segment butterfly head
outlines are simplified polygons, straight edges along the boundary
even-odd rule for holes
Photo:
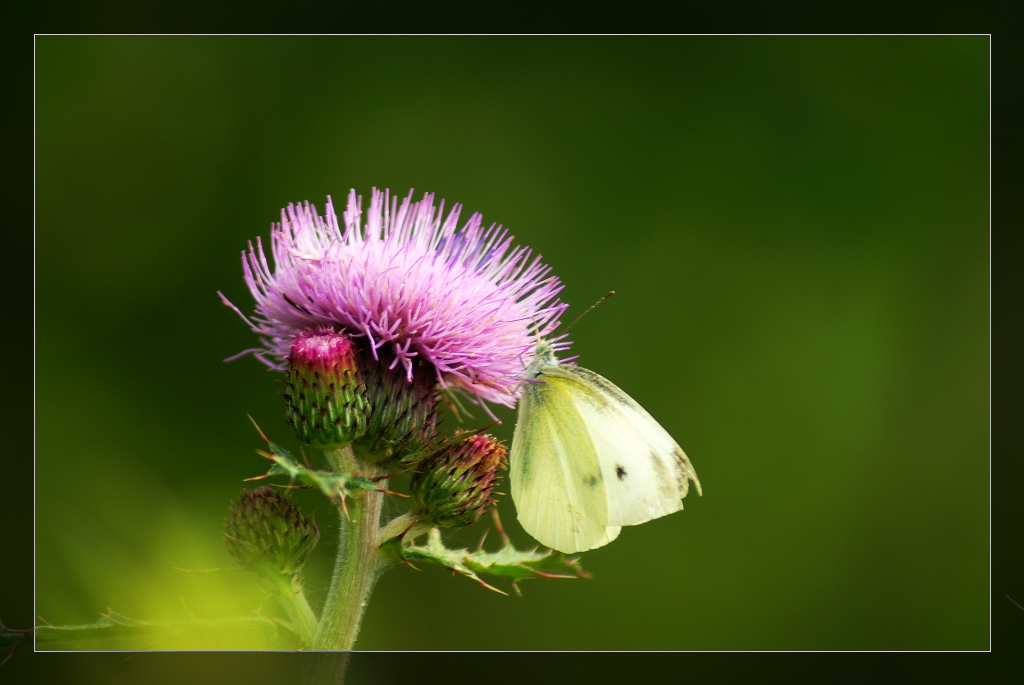
[[[559,363],[555,353],[555,348],[549,341],[539,338],[533,352],[533,356],[526,368],[524,376],[528,381],[537,378],[544,367],[556,365]]]

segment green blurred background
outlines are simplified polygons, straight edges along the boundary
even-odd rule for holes
[[[523,598],[503,597],[438,569],[390,571],[376,586],[357,647],[364,649],[659,649],[988,649],[989,640],[988,264],[988,37],[39,37],[36,42],[36,355],[36,610],[51,624],[89,623],[107,608],[141,619],[251,612],[264,598],[245,576],[188,574],[177,570],[231,566],[220,537],[224,518],[244,479],[266,469],[248,413],[278,442],[296,448],[281,415],[277,377],[252,359],[221,361],[256,342],[242,321],[219,301],[216,290],[251,312],[239,254],[290,202],[343,200],[350,188],[430,191],[509,228],[519,242],[539,250],[563,281],[571,318],[611,288],[618,292],[571,331],[580,363],[617,382],[662,422],[689,454],[705,489],[679,514],[624,531],[615,543],[582,556],[592,580],[526,581]],[[308,574],[312,583],[326,581],[336,527],[330,506],[303,492],[297,500],[321,525],[323,545]],[[234,633],[204,638],[182,635],[155,648],[261,648],[263,638]],[[515,543],[530,545],[506,496],[499,508]],[[491,524],[484,522],[455,534],[454,543],[471,546]],[[515,413],[499,409],[498,436],[511,439]]]

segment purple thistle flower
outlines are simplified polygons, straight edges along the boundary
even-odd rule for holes
[[[264,349],[249,350],[272,368],[284,370],[293,339],[304,332],[332,330],[363,340],[375,359],[385,345],[392,351],[391,369],[401,364],[411,382],[415,358],[432,365],[441,388],[461,389],[471,398],[512,406],[517,398],[516,389],[540,336],[552,334],[566,305],[555,298],[563,286],[527,247],[512,247],[512,237],[497,224],[482,229],[480,213],[474,214],[460,230],[457,226],[461,205],[456,204],[442,222],[444,202],[435,210],[432,193],[413,203],[412,190],[399,206],[398,198],[374,189],[364,224],[360,198],[351,190],[341,229],[329,196],[324,217],[309,202],[282,210],[282,223],[272,226],[273,269],[269,265],[260,239],[243,254],[244,277],[257,303],[254,317],[245,320],[261,338]],[[553,344],[559,351],[569,345],[562,340]]]

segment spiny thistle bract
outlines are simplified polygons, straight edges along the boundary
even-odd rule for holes
[[[314,522],[303,514],[288,498],[275,493],[268,487],[244,491],[237,502],[233,505],[225,529],[225,542],[229,553],[241,566],[264,572],[276,572],[290,577],[298,572],[319,540],[319,532]]]
[[[365,436],[355,442],[354,448],[357,455],[369,462],[376,463],[389,470],[402,470],[413,465],[423,458],[438,437],[438,396],[435,379],[420,361],[414,361],[411,381],[399,368],[390,368],[384,363],[374,363],[369,353],[364,353],[359,360],[367,370],[367,384],[366,397],[369,410],[369,424]]]
[[[362,436],[366,431],[370,407],[366,398],[366,390],[361,373],[356,361],[357,346],[345,335],[328,331],[302,335],[293,341],[290,352],[287,391],[283,393],[286,407],[286,419],[298,438],[305,443],[326,448],[345,445]]]
[[[424,460],[411,480],[412,509],[422,519],[441,527],[463,526],[476,523],[493,502],[490,496],[500,467],[504,465],[507,448],[491,435],[457,433],[455,442],[444,447]]]

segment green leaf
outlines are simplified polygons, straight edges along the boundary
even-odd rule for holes
[[[444,546],[439,528],[433,528],[429,531],[426,544],[421,546],[404,543],[401,536],[391,539],[383,545],[382,549],[411,565],[417,561],[431,563],[467,576],[487,588],[503,594],[507,594],[482,580],[480,574],[508,578],[517,594],[521,594],[517,582],[532,578],[587,578],[591,577],[580,566],[578,558],[568,558],[563,553],[550,550],[520,550],[514,547],[502,529],[495,513],[495,521],[503,542],[501,548],[493,553],[481,550],[451,549]]]
[[[284,475],[288,476],[291,482],[318,489],[332,501],[345,500],[354,490],[371,490],[391,494],[398,494],[379,487],[373,479],[357,475],[315,470],[298,463],[287,450],[268,440],[269,452],[257,450],[259,455],[273,462],[267,474],[247,479],[247,481],[262,480],[273,476]]]
[[[88,624],[59,626],[53,625],[40,625],[35,628],[36,641],[37,645],[72,642],[81,640],[110,639],[141,637],[157,640],[162,636],[188,630],[212,627],[253,628],[264,631],[269,639],[275,638],[279,629],[279,623],[269,618],[258,615],[210,619],[192,618],[184,620],[156,621],[134,619],[109,610],[96,621]]]

